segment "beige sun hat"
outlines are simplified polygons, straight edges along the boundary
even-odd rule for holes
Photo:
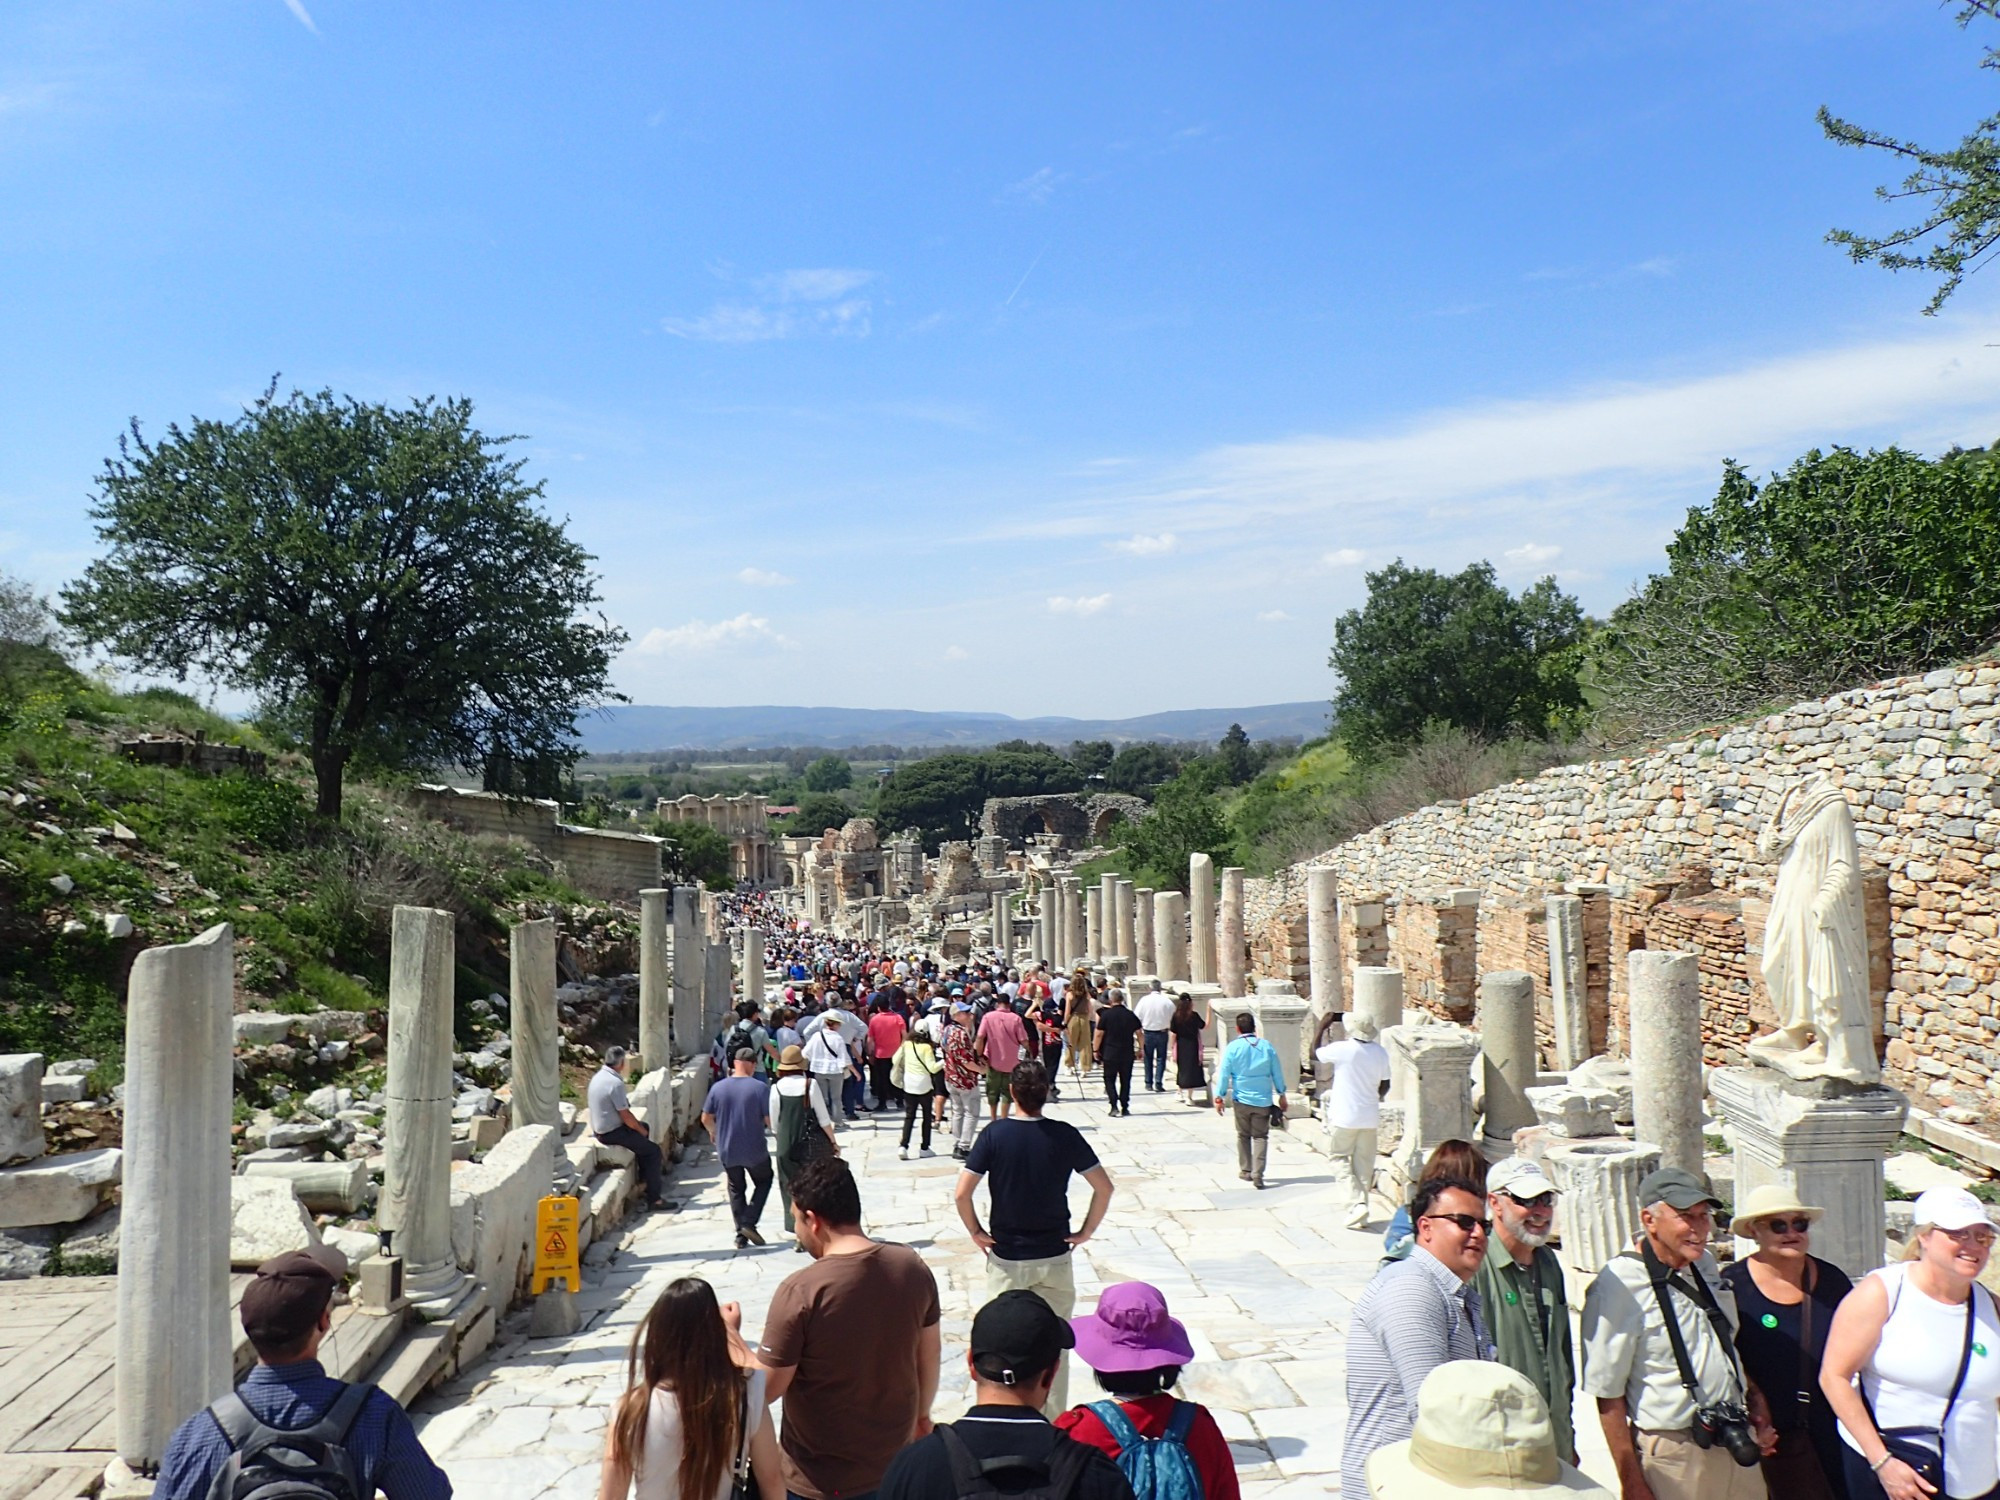
[[[1775,1183],[1766,1183],[1755,1188],[1736,1205],[1736,1211],[1730,1223],[1731,1234],[1741,1238],[1754,1238],[1754,1223],[1761,1219],[1778,1215],[1804,1214],[1814,1224],[1823,1216],[1823,1209],[1801,1203],[1794,1188]]]
[[[1370,1495],[1380,1500],[1485,1500],[1505,1496],[1574,1497],[1578,1500],[1613,1500],[1611,1493],[1559,1459],[1547,1405],[1526,1376],[1496,1362],[1468,1360],[1441,1364],[1423,1381],[1418,1398],[1419,1411],[1413,1438],[1382,1447],[1367,1459],[1366,1470]]]

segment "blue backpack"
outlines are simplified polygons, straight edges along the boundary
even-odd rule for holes
[[[1156,1439],[1142,1437],[1117,1402],[1104,1400],[1091,1403],[1088,1408],[1106,1428],[1120,1449],[1116,1462],[1138,1500],[1205,1500],[1203,1483],[1185,1443],[1198,1407],[1192,1402],[1178,1401],[1165,1433]]]

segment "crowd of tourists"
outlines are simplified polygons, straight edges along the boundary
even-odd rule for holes
[[[1207,1076],[1204,1023],[1188,996],[1152,986],[1135,1002],[1099,973],[885,952],[795,925],[779,906],[746,896],[731,916],[763,926],[776,989],[738,1007],[714,1042],[702,1118],[725,1174],[737,1248],[757,1246],[774,1186],[786,1236],[807,1261],[778,1287],[755,1345],[741,1335],[741,1310],[697,1277],[673,1281],[647,1312],[630,1349],[627,1391],[610,1419],[598,1500],[910,1500],[990,1494],[1105,1500],[1238,1500],[1235,1460],[1212,1413],[1175,1393],[1196,1350],[1158,1288],[1137,1281],[1104,1286],[1093,1312],[1077,1315],[1073,1257],[1104,1225],[1116,1187],[1086,1135],[1046,1108],[1094,1076],[1113,1120],[1130,1116],[1132,1087],[1232,1116],[1242,1179],[1265,1187],[1270,1133],[1288,1120],[1286,1069],[1245,1012]],[[1641,1235],[1589,1281],[1574,1337],[1565,1268],[1554,1245],[1560,1190],[1530,1157],[1488,1162],[1471,1142],[1448,1141],[1433,1152],[1384,1229],[1381,1264],[1348,1318],[1341,1494],[1358,1497],[1607,1496],[1578,1471],[1576,1392],[1593,1401],[1622,1500],[2000,1500],[2000,1308],[1980,1284],[1995,1237],[1984,1206],[1963,1189],[1933,1188],[1916,1200],[1908,1259],[1853,1281],[1810,1248],[1822,1210],[1770,1185],[1747,1194],[1726,1227],[1756,1248],[1723,1269],[1710,1251],[1723,1204],[1698,1176],[1669,1167],[1641,1183]],[[324,1249],[267,1262],[243,1294],[242,1317],[260,1362],[239,1390],[177,1431],[160,1472],[159,1500],[249,1496],[282,1481],[313,1500],[447,1500],[451,1486],[386,1394],[330,1380],[316,1358],[342,1265]],[[943,1358],[938,1283],[917,1250],[869,1237],[842,1139],[863,1119],[897,1129],[903,1159],[947,1149],[960,1164],[952,1205],[985,1260],[985,1299],[969,1329],[970,1411],[950,1425],[931,1425]],[[1367,1020],[1355,1015],[1324,1048],[1318,1103],[1347,1229],[1368,1227],[1388,1056]],[[649,1204],[663,1203],[662,1155],[625,1097],[625,1055],[612,1047],[588,1090],[588,1122],[599,1139],[631,1148]],[[1071,1404],[1071,1355],[1091,1372],[1098,1399]],[[1070,1185],[1080,1178],[1090,1194],[1080,1222],[1071,1219]]]

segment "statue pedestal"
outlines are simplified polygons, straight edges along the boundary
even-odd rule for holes
[[[1401,1106],[1402,1130],[1390,1158],[1390,1175],[1399,1193],[1413,1186],[1430,1151],[1447,1139],[1473,1139],[1471,1069],[1481,1050],[1477,1036],[1466,1027],[1445,1023],[1427,1022],[1415,1025],[1391,1027],[1381,1038],[1390,1055],[1392,1070],[1391,1098]]]
[[[1830,1079],[1798,1081],[1765,1066],[1723,1068],[1712,1075],[1711,1091],[1720,1113],[1733,1131],[1737,1164],[1736,1194],[1739,1202],[1755,1187],[1774,1182],[1792,1189],[1803,1203],[1826,1210],[1813,1232],[1812,1249],[1856,1279],[1882,1264],[1885,1240],[1884,1161],[1907,1118],[1908,1100],[1901,1092],[1879,1085],[1861,1086]],[[1738,1254],[1754,1248],[1739,1241]]]
[[[1241,1003],[1256,1017],[1259,1032],[1277,1051],[1286,1085],[1288,1117],[1304,1117],[1310,1115],[1310,1106],[1299,1083],[1303,1025],[1307,1012],[1306,1002],[1298,996],[1291,980],[1258,980],[1255,996]]]

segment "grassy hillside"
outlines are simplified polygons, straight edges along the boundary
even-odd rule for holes
[[[498,840],[472,840],[409,814],[385,788],[351,786],[346,816],[336,825],[316,818],[303,762],[176,692],[111,693],[40,649],[0,644],[0,1050],[96,1057],[114,1077],[122,1057],[124,988],[133,958],[146,946],[181,941],[222,920],[235,926],[239,1008],[371,1009],[386,1000],[388,914],[398,902],[435,906],[458,913],[459,1006],[507,983],[500,937],[522,903],[584,904],[535,852]],[[142,732],[193,735],[266,752],[268,772],[217,774],[133,763],[117,746]]]

